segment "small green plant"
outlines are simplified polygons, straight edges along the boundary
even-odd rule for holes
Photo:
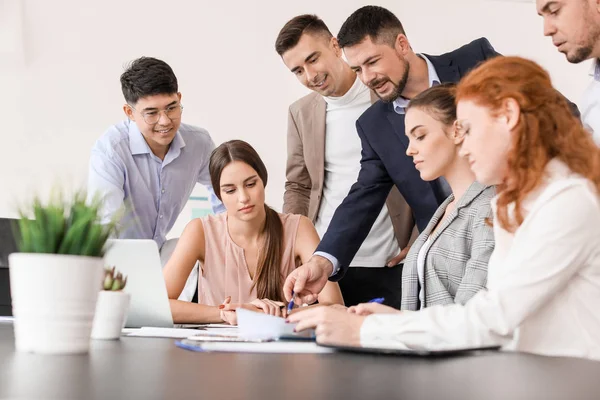
[[[22,209],[19,213],[18,227],[15,231],[17,246],[20,252],[32,253],[65,254],[98,257],[103,256],[107,239],[115,230],[115,223],[101,224],[100,217],[101,200],[97,199],[87,202],[85,194],[79,192],[74,195],[71,202],[64,201],[61,196],[55,197],[45,205],[37,196],[33,201],[29,210]],[[35,219],[30,219],[30,215]]]
[[[103,283],[103,290],[110,291],[119,291],[125,288],[127,281],[127,277],[123,277],[123,276],[120,272],[116,271],[114,265],[111,270],[111,267],[105,268],[105,273]]]

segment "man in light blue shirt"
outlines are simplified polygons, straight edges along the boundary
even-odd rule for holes
[[[102,217],[105,222],[118,218],[119,238],[138,239],[154,239],[160,249],[166,241],[166,237],[186,203],[196,183],[204,184],[209,190],[213,211],[220,212],[225,210],[212,191],[208,169],[210,155],[215,146],[206,130],[181,123],[183,107],[176,77],[169,65],[158,59],[142,57],[132,62],[120,79],[126,103],[122,108],[129,119],[109,128],[93,147],[89,168],[88,189],[89,196],[101,196],[104,200]]]

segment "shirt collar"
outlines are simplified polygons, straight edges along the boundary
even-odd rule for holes
[[[130,150],[132,155],[147,154],[152,154],[152,151],[138,128],[136,123],[130,120],[128,133],[129,133]],[[180,132],[178,130],[166,155],[172,154],[172,158],[176,158],[180,153],[181,148],[185,147],[185,142]]]
[[[593,77],[596,81],[600,82],[600,60],[597,58],[595,58],[592,63],[590,68],[589,75]]]
[[[175,159],[181,154],[181,149],[186,146],[183,137],[178,130],[171,144],[163,162],[164,165],[167,165]]]
[[[129,120],[129,128],[128,130],[130,146],[131,154],[133,155],[144,154],[148,154],[152,152],[148,145],[138,128],[134,121]]]
[[[436,71],[434,66],[428,58],[422,54],[416,54],[420,57],[426,61],[428,70],[429,88],[440,84],[441,81]],[[394,110],[399,114],[405,114],[406,107],[407,107],[410,100],[400,96],[393,102]]]

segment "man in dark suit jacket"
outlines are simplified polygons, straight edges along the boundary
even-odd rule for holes
[[[450,194],[444,181],[424,182],[415,168],[411,157],[405,155],[408,142],[404,130],[404,108],[410,99],[433,85],[446,82],[456,82],[477,64],[498,54],[484,37],[442,56],[419,55],[413,51],[400,22],[394,14],[384,8],[373,6],[366,6],[354,12],[343,25],[338,35],[338,40],[350,64],[361,80],[383,100],[372,105],[357,121],[357,130],[362,142],[361,168],[357,181],[336,211],[328,229],[314,255],[309,262],[292,272],[286,281],[284,288],[286,298],[291,299],[293,289],[300,301],[309,303],[313,301],[328,279],[336,281],[342,278],[349,263],[367,235],[392,186],[396,185],[413,211],[415,219],[420,230],[424,229],[440,203]]]

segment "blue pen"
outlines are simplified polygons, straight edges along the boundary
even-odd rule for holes
[[[292,291],[292,297],[287,307],[287,314],[289,315],[292,310],[294,306],[294,291]]]
[[[367,302],[370,303],[375,303],[382,304],[384,302],[384,298],[383,297],[379,298],[375,298]]]

